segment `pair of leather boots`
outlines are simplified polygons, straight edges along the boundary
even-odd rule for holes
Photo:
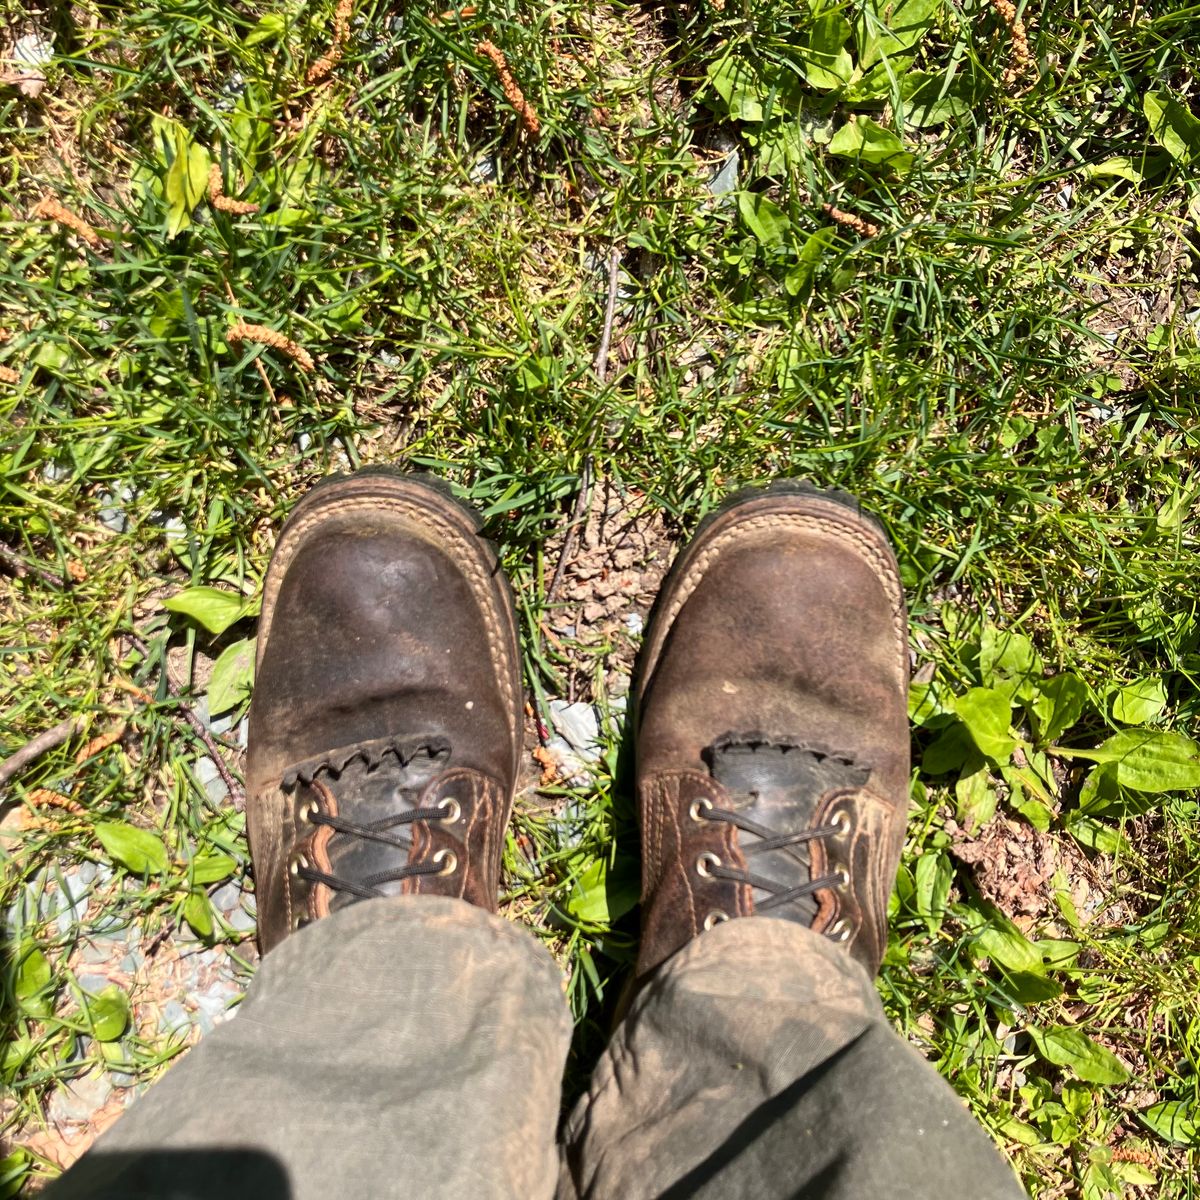
[[[754,916],[792,919],[841,944],[873,974],[887,946],[887,904],[904,836],[909,764],[906,708],[908,661],[904,597],[893,553],[881,532],[848,496],[782,483],[737,497],[707,522],[678,557],[649,622],[635,686],[636,772],[643,861],[642,937],[637,971],[642,976],[717,922]],[[523,680],[511,590],[474,514],[427,480],[379,471],[324,481],[300,502],[281,534],[266,578],[248,750],[248,823],[257,887],[260,944],[266,952],[294,930],[358,900],[399,894],[455,896],[494,912],[498,902],[500,864],[523,744]]]

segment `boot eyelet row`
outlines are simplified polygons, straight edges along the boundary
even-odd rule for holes
[[[826,932],[826,936],[832,941],[836,943],[843,943],[847,941],[851,935],[852,930],[849,922],[844,919],[838,919]]]

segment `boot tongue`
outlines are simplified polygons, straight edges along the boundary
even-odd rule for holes
[[[323,759],[298,764],[284,775],[284,787],[297,786],[300,803],[319,797],[322,809],[329,812],[331,795],[338,816],[361,825],[375,825],[417,807],[427,787],[448,768],[451,753],[448,741],[430,738],[424,741],[383,739],[332,753]],[[406,865],[409,852],[401,847],[323,828],[316,834],[332,874],[356,882],[377,873],[396,870]],[[331,897],[330,908],[332,912],[356,901],[352,893],[338,891]],[[397,825],[383,831],[411,844],[412,825]],[[378,885],[384,894],[399,894],[403,885],[400,881]]]
[[[726,790],[730,809],[780,835],[803,832],[816,826],[815,816],[822,798],[831,791],[862,786],[870,773],[845,759],[753,734],[724,736],[704,753],[713,779]],[[811,842],[805,841],[746,857],[749,872],[773,881],[785,891],[811,881]],[[811,924],[817,913],[818,897],[809,894],[775,910],[773,914]],[[738,842],[744,853],[751,850],[762,840],[750,831],[738,830]],[[767,894],[758,892],[755,901],[767,900]]]

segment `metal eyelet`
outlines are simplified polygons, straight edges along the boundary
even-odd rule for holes
[[[730,920],[729,914],[721,910],[712,910],[705,917],[703,923],[703,927],[706,931],[712,929],[715,925]]]
[[[307,823],[312,823],[311,818],[320,811],[318,802],[314,799],[306,802],[302,804],[298,812],[298,819]]]
[[[462,813],[461,805],[457,799],[453,797],[446,797],[439,803],[438,807],[445,811],[445,815],[439,819],[445,823],[450,824],[456,823],[461,819]]]
[[[844,919],[840,919],[826,932],[826,936],[831,940],[837,943],[843,943],[848,940],[851,934],[851,928],[849,923]]]
[[[720,859],[716,854],[709,852],[704,852],[699,855],[696,860],[695,865],[696,872],[703,877],[711,877],[712,872],[711,869],[721,867],[722,863]]]
[[[830,823],[837,828],[840,834],[844,835],[850,832],[851,823],[849,815],[845,810],[840,810],[832,816]]]
[[[846,888],[850,882],[850,876],[848,871],[844,868],[838,868],[835,873],[837,884],[836,886],[842,889]]]
[[[309,861],[303,853],[298,851],[291,854],[288,861],[288,869],[290,874],[297,878],[301,869],[307,869],[310,865]]]
[[[436,852],[432,857],[432,861],[436,864],[444,864],[438,874],[443,875],[449,875],[456,871],[458,863],[457,855],[451,850],[443,849]]]
[[[701,815],[702,811],[710,811],[713,807],[711,800],[704,798],[700,798],[692,802],[689,808],[689,815],[692,820],[696,822],[702,822],[708,819]]]

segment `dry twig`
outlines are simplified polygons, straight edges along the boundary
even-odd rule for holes
[[[83,730],[85,722],[82,718],[74,717],[64,720],[28,741],[19,749],[0,763],[0,787],[5,784],[31,763],[43,754],[68,740]]]
[[[85,220],[52,198],[46,197],[37,203],[31,211],[31,217],[51,221],[76,233],[94,249],[98,249],[104,244],[96,230]]]
[[[228,332],[226,336],[228,341],[233,342],[245,341],[265,345],[278,350],[291,359],[305,372],[312,372],[315,368],[314,360],[307,350],[281,333],[265,326],[238,321]]]
[[[879,227],[859,216],[826,203],[822,205],[823,211],[835,222],[856,232],[864,238],[876,237],[880,231]]]
[[[495,68],[504,94],[521,119],[525,129],[531,136],[536,137],[540,131],[540,122],[535,109],[526,99],[523,92],[513,76],[504,53],[491,40],[482,40],[474,47],[478,54],[489,59]]]
[[[67,587],[67,581],[55,572],[35,562],[28,561],[4,545],[0,543],[0,564],[19,576],[27,574],[35,575],[51,585],[62,589]]]
[[[213,208],[234,215],[250,215],[259,212],[259,204],[238,200],[225,195],[220,163],[214,162],[210,168],[208,184],[208,197]]]

